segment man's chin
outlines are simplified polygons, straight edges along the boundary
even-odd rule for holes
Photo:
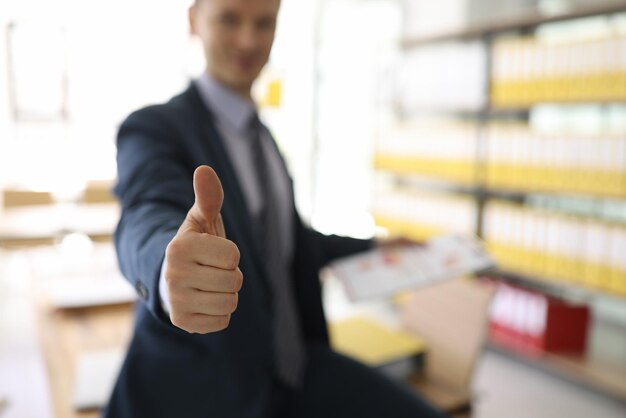
[[[242,90],[251,88],[258,75],[255,72],[254,76],[250,75],[242,75],[236,76],[235,74],[231,74],[231,77],[229,77],[229,84],[238,90]]]

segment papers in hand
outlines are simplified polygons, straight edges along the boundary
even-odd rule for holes
[[[349,298],[353,301],[392,295],[400,291],[432,284],[494,267],[494,262],[485,251],[477,238],[455,235],[448,235],[433,239],[423,246],[403,246],[391,249],[376,249],[336,261],[330,265],[333,272],[344,285]]]

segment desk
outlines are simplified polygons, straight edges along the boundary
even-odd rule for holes
[[[13,246],[26,244],[51,243],[57,238],[69,232],[83,232],[95,240],[102,240],[110,237],[116,226],[120,216],[119,203],[101,203],[99,204],[62,204],[28,207],[10,208],[0,212],[0,246]]]
[[[130,341],[132,331],[133,305],[129,303],[116,305],[66,310],[53,309],[46,300],[45,286],[37,286],[35,294],[39,338],[46,366],[54,416],[58,417],[83,418],[100,416],[98,410],[78,412],[73,409],[72,400],[74,392],[76,368],[80,354],[107,349],[124,349]],[[467,405],[469,393],[451,393],[445,388],[435,391],[427,381],[419,380],[414,374],[407,383],[423,392],[432,401],[449,410],[455,410]],[[379,306],[360,304],[351,311],[367,310],[383,321],[387,314],[396,316],[382,305]],[[325,288],[326,302],[337,301],[337,286],[327,282]],[[336,303],[333,309],[328,309],[334,315],[340,306]],[[40,261],[44,254],[38,254]],[[336,296],[328,295],[329,291]],[[92,263],[93,268],[98,263]],[[40,285],[46,284],[42,281]]]
[[[127,347],[132,331],[132,304],[126,304],[71,310],[55,310],[50,308],[42,298],[38,298],[37,308],[40,338],[47,369],[54,413],[54,417],[81,418],[93,418],[101,416],[98,410],[78,412],[72,408],[72,397],[74,385],[75,368],[79,354],[87,351]]]
[[[52,289],[58,289],[58,280],[83,282],[92,279],[109,279],[118,273],[114,250],[111,243],[95,244],[75,257],[65,253],[58,246],[38,247],[16,250],[0,250],[0,397],[6,396],[6,417],[26,417],[95,417],[100,414],[96,411],[79,413],[72,410],[71,400],[73,395],[75,372],[78,357],[81,353],[114,348],[124,349],[128,342],[132,331],[132,303],[82,309],[58,310],[51,306]]]

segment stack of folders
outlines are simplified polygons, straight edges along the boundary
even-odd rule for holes
[[[424,343],[419,338],[406,332],[395,329],[380,321],[364,316],[358,316],[330,322],[329,327],[330,338],[333,349],[347,356],[351,357],[379,370],[389,376],[399,379],[403,379],[420,366],[421,356],[425,349]]]
[[[377,169],[403,174],[418,174],[430,176],[466,184],[472,184],[476,178],[476,160],[477,138],[475,124],[451,123],[438,123],[411,124],[402,125],[385,135],[384,141],[380,141],[375,157],[374,164]]]
[[[501,107],[522,106],[549,101],[599,101],[622,100],[626,97],[626,34],[614,33],[608,35],[584,40],[555,40],[532,37],[500,40],[495,43],[493,52],[491,100],[494,104]]]
[[[626,135],[611,133],[593,135],[577,134],[537,134],[527,124],[507,123],[494,123],[489,126],[487,138],[486,177],[487,185],[494,188],[509,188],[528,191],[552,191],[595,194],[610,196],[626,196]]]
[[[626,226],[616,223],[518,206],[504,202],[491,201],[485,208],[484,236],[489,253],[496,259],[499,266],[507,270],[545,279],[577,283],[589,287],[626,296]]]
[[[377,193],[373,208],[373,212],[377,225],[387,229],[391,235],[402,235],[421,241],[426,240],[445,233],[456,233],[471,235],[476,229],[476,204],[471,198],[464,196],[459,196],[443,193],[399,189]]]

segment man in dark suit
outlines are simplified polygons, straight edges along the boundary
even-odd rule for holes
[[[181,94],[165,104],[142,109],[126,118],[118,133],[118,183],[115,190],[124,208],[115,239],[121,269],[143,300],[137,305],[135,332],[105,415],[111,417],[437,417],[439,413],[401,386],[330,349],[320,293],[319,269],[331,260],[371,248],[372,241],[322,235],[303,225],[296,212],[289,176],[269,131],[259,122],[249,90],[270,55],[280,0],[198,0],[189,10],[191,29],[203,41],[208,69]]]

